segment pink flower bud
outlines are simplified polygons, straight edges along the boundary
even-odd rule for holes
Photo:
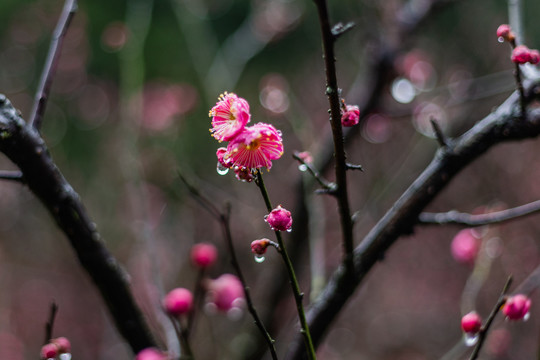
[[[527,46],[523,45],[519,45],[513,49],[511,59],[514,63],[520,64],[524,64],[531,61],[531,55],[530,50]]]
[[[292,219],[291,212],[280,206],[282,205],[278,205],[278,207],[272,210],[269,215],[265,216],[265,220],[275,232],[277,230],[280,231],[290,231],[292,224]]]
[[[510,320],[520,320],[524,319],[525,321],[528,316],[531,304],[531,300],[526,296],[522,294],[518,294],[508,298],[502,310],[503,314]]]
[[[232,162],[230,160],[228,156],[227,150],[225,147],[221,147],[217,149],[216,154],[219,164],[225,168],[229,168],[232,166]]]
[[[507,24],[503,24],[498,27],[497,32],[497,37],[503,40],[501,41],[506,41],[510,42],[514,40],[515,40],[515,36],[511,30],[511,27]]]
[[[47,344],[43,346],[42,346],[40,354],[41,359],[54,359],[59,354],[57,345],[50,343]]]
[[[475,334],[479,332],[482,326],[482,320],[480,316],[474,311],[471,312],[462,317],[461,322],[461,326],[463,331],[468,334]]]
[[[187,313],[191,310],[193,302],[193,297],[190,291],[184,288],[177,288],[172,290],[167,294],[163,300],[163,306],[167,313],[173,316],[180,316]]]
[[[240,280],[235,276],[231,274],[224,274],[214,280],[211,280],[208,284],[208,295],[210,303],[214,304],[218,310],[226,312],[233,308],[237,307],[241,304],[244,297],[244,289]]]
[[[60,337],[51,340],[51,343],[56,345],[60,354],[66,353],[70,353],[71,351],[71,345],[69,340],[65,337]]]
[[[271,243],[269,239],[263,238],[264,239],[254,240],[251,244],[251,252],[257,255],[262,255],[266,253],[268,247]]]
[[[198,243],[193,246],[191,250],[191,254],[190,255],[192,263],[195,267],[203,269],[208,267],[214,264],[217,259],[217,249],[214,245],[207,243]]]
[[[154,348],[147,348],[142,350],[141,350],[136,356],[135,360],[166,360],[170,358],[164,353]]]
[[[341,120],[342,126],[347,127],[351,127],[357,124],[358,124],[359,120],[360,111],[358,106],[354,105],[346,105],[345,111],[342,111],[342,115]]]
[[[538,50],[534,49],[532,50],[530,50],[530,63],[535,65],[539,63],[540,61],[540,53]]]
[[[456,261],[463,263],[470,264],[474,263],[480,248],[480,242],[478,238],[473,233],[472,229],[464,229],[457,234],[452,241],[451,246],[451,251],[452,255]]]
[[[250,168],[234,166],[234,171],[238,180],[246,182],[252,182],[254,178],[254,176]]]

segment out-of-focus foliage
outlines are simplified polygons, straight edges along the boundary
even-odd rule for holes
[[[218,204],[232,201],[235,241],[258,307],[264,313],[275,312],[274,326],[287,328],[276,335],[280,354],[286,350],[294,318],[289,297],[278,304],[265,304],[265,283],[272,281],[271,267],[280,260],[268,255],[264,264],[255,264],[249,250],[250,241],[270,234],[262,219],[265,209],[255,187],[215,173],[217,144],[209,135],[208,111],[222,91],[233,91],[250,101],[253,121],[270,122],[283,131],[286,153],[266,177],[273,201],[291,207],[300,173],[291,157],[292,150],[308,150],[316,155],[329,131],[319,32],[314,4],[305,0],[145,0],[111,1],[82,1],[69,29],[44,121],[43,133],[55,161],[82,198],[111,249],[131,273],[134,289],[157,334],[162,335],[157,300],[160,288],[191,287],[196,276],[188,261],[189,247],[198,241],[214,242],[220,249],[220,265],[211,271],[212,277],[231,271],[220,231],[212,219],[190,198],[175,174],[179,168]],[[505,1],[458,1],[430,17],[407,40],[389,85],[384,91],[380,109],[363,124],[362,136],[347,142],[349,161],[363,164],[365,173],[350,173],[352,209],[361,211],[355,235],[358,242],[432,158],[436,145],[426,125],[434,115],[448,135],[457,135],[470,128],[514,89],[508,45],[496,42],[495,29],[508,18]],[[0,359],[37,359],[50,303],[55,298],[60,307],[54,335],[70,337],[75,359],[129,359],[131,354],[117,334],[85,273],[81,272],[69,246],[36,199],[21,185],[0,181]],[[454,262],[449,250],[454,228],[420,228],[412,238],[400,240],[347,307],[320,350],[320,359],[438,359],[458,341],[461,295],[472,269]],[[28,119],[39,76],[62,2],[55,0],[1,0],[0,9],[0,89]],[[434,211],[472,211],[479,207],[513,206],[539,198],[537,141],[501,146],[464,171],[430,208]],[[391,21],[404,1],[347,1],[330,1],[333,21],[356,22],[356,27],[339,40],[336,50],[339,82],[348,104],[365,102],[369,63],[384,36],[391,38],[396,25]],[[485,230],[485,268],[476,270],[475,280],[485,275],[476,303],[478,311],[487,315],[509,273],[519,282],[539,263],[538,222],[533,218]],[[193,335],[194,351],[203,359],[237,359],[252,351],[258,337],[247,315],[238,321],[202,315]],[[318,273],[327,276],[339,262],[341,251],[334,200],[315,196],[309,204],[320,219],[314,226],[314,252]],[[535,352],[539,317],[534,315],[526,325],[499,325],[485,351],[489,359],[526,358]],[[540,28],[536,26],[540,3],[524,0],[526,41],[531,48],[540,46]],[[307,264],[298,264],[307,294],[310,288]],[[2,170],[13,167],[2,157]],[[412,6],[422,6],[423,1],[411,1]]]

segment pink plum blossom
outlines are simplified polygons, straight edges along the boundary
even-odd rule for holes
[[[280,158],[284,151],[280,132],[271,125],[263,123],[260,123],[246,128],[233,139],[230,142],[227,148],[227,154],[225,154],[225,159],[230,160],[234,166],[241,168],[254,169],[265,167],[269,169],[273,166],[271,160],[275,160]]]
[[[56,345],[60,354],[65,353],[70,353],[71,351],[71,344],[69,340],[65,337],[60,337],[53,339],[49,342]]]
[[[177,288],[172,290],[167,294],[163,300],[163,306],[167,313],[173,316],[179,316],[183,315],[187,313],[191,310],[193,303],[193,297],[190,291],[184,288]]]
[[[531,300],[525,295],[521,294],[517,294],[507,299],[507,300],[502,310],[503,314],[510,320],[520,320],[525,319],[528,315],[531,304]]]
[[[453,239],[451,245],[451,251],[452,255],[456,261],[463,263],[470,264],[474,263],[480,248],[480,243],[479,239],[475,236],[472,230],[468,228],[460,231]]]
[[[511,27],[507,24],[503,24],[498,27],[497,32],[497,37],[503,40],[500,41],[511,41],[515,40],[515,36],[511,30]]]
[[[244,99],[239,97],[235,94],[226,92],[220,95],[218,103],[211,109],[209,114],[212,118],[212,129],[210,130],[215,139],[221,141],[230,141],[241,132],[250,120],[249,103]]]
[[[524,64],[528,62],[530,62],[531,58],[530,50],[527,46],[523,45],[519,45],[513,49],[511,59],[514,63],[520,64]]]
[[[480,316],[474,311],[471,312],[463,316],[461,320],[461,326],[463,331],[468,334],[475,334],[479,332],[482,326],[482,320]]]
[[[291,212],[284,208],[279,205],[274,209],[265,217],[265,221],[269,224],[272,230],[283,231],[290,231],[292,224],[293,220],[292,219]]]
[[[234,308],[239,307],[239,303],[241,304],[244,297],[244,289],[240,280],[235,276],[231,274],[224,274],[216,279],[209,281],[207,286],[209,302],[215,305],[216,308],[220,311],[226,312]]]
[[[199,243],[194,245],[191,249],[190,255],[192,264],[196,267],[203,269],[208,267],[214,264],[217,259],[217,249],[214,245],[207,243]]]

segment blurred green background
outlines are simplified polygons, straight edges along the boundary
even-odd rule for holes
[[[264,303],[273,268],[281,265],[275,255],[256,265],[249,250],[250,241],[271,234],[262,219],[266,211],[254,185],[239,182],[231,175],[217,176],[215,152],[220,145],[209,136],[209,110],[223,91],[233,91],[250,102],[253,121],[270,122],[283,132],[286,153],[265,177],[274,203],[292,208],[302,176],[290,154],[307,149],[316,157],[323,149],[330,133],[317,14],[311,0],[198,0],[82,1],[67,34],[44,121],[43,134],[56,163],[83,200],[111,250],[128,269],[137,296],[163,346],[167,343],[159,308],[160,293],[179,286],[192,287],[196,277],[187,258],[193,242],[214,242],[221,250],[220,264],[209,275],[232,272],[218,225],[190,196],[176,176],[179,169],[219,206],[227,201],[232,202],[235,240],[259,309],[272,320],[280,354],[285,353],[295,327],[292,298],[274,304]],[[352,208],[361,212],[355,234],[357,243],[430,161],[437,147],[427,123],[433,115],[448,135],[457,137],[507,97],[514,88],[508,45],[497,42],[494,30],[509,19],[506,1],[453,1],[434,12],[406,39],[398,38],[398,20],[408,11],[419,14],[429,1],[330,1],[333,22],[354,22],[358,25],[339,39],[336,48],[339,83],[346,103],[363,105],[372,89],[367,79],[374,75],[371,63],[383,46],[399,49],[378,98],[378,105],[366,118],[359,133],[347,140],[349,161],[364,165],[365,173],[350,173]],[[485,230],[482,262],[474,269],[455,262],[448,248],[457,228],[424,228],[396,244],[349,303],[319,351],[319,359],[439,359],[460,340],[459,315],[471,301],[486,316],[510,272],[518,283],[538,264],[540,227],[535,217]],[[60,307],[54,334],[72,339],[74,359],[129,359],[132,355],[114,329],[103,306],[86,275],[80,269],[67,242],[37,200],[21,185],[0,181],[0,358],[13,360],[37,358],[51,301],[55,299]],[[27,119],[52,33],[64,3],[54,0],[24,1],[4,0],[0,1],[0,88]],[[499,146],[468,168],[436,200],[429,210],[440,211],[516,206],[540,197],[537,140]],[[309,195],[309,208],[314,219],[304,261],[297,264],[305,291],[315,297],[326,277],[338,266],[341,250],[334,199]],[[256,353],[259,339],[247,314],[235,322],[223,316],[201,315],[192,341],[199,359],[240,359]],[[485,359],[522,359],[535,357],[540,319],[533,304],[533,317],[525,324],[497,324],[492,343],[486,346]],[[531,49],[540,46],[540,29],[535,25],[540,9],[540,2],[523,0],[526,43]],[[468,278],[479,282],[478,293],[463,291]],[[2,169],[13,169],[13,165],[1,158]]]

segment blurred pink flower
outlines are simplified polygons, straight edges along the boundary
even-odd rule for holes
[[[452,255],[456,261],[463,263],[471,264],[474,263],[480,248],[480,243],[479,239],[475,236],[472,230],[468,228],[461,231],[453,238],[451,245],[451,251]]]
[[[244,290],[241,281],[235,276],[231,274],[224,274],[214,280],[210,280],[207,286],[208,290],[209,302],[215,305],[218,310],[226,312],[234,308],[239,307],[239,303],[241,304],[244,297]]]
[[[269,239],[264,238],[262,239],[254,240],[251,244],[251,252],[257,255],[262,255],[266,253],[268,247],[271,243]]]
[[[43,345],[41,349],[40,356],[41,359],[48,359],[52,358],[54,359],[59,354],[57,345],[50,343]]]
[[[230,141],[241,132],[250,120],[249,103],[244,99],[239,97],[235,94],[226,92],[220,95],[218,103],[211,109],[209,114],[212,118],[212,127],[211,132],[213,137],[220,141]]]
[[[53,339],[50,342],[55,345],[56,345],[60,354],[66,353],[70,353],[71,351],[71,344],[69,340],[65,337],[61,337]]]
[[[146,348],[139,352],[136,356],[135,360],[167,360],[170,358],[164,353],[154,348]]]
[[[251,127],[247,127],[233,139],[232,139],[227,148],[227,153],[224,159],[230,159],[234,165],[241,168],[254,169],[264,167],[270,169],[272,166],[271,160],[275,160],[281,157],[284,151],[282,142],[281,133],[269,124],[259,123]]]
[[[193,297],[191,293],[188,289],[182,288],[175,288],[168,293],[163,300],[163,306],[167,313],[173,316],[179,316],[183,315],[187,313],[191,310],[193,303]]]
[[[342,126],[347,127],[351,127],[357,124],[358,124],[360,117],[360,111],[358,106],[354,105],[346,105],[346,109],[342,110],[341,120]]]
[[[217,258],[217,249],[214,245],[207,243],[198,243],[193,246],[191,250],[191,261],[196,267],[201,269],[206,268],[214,264]]]

